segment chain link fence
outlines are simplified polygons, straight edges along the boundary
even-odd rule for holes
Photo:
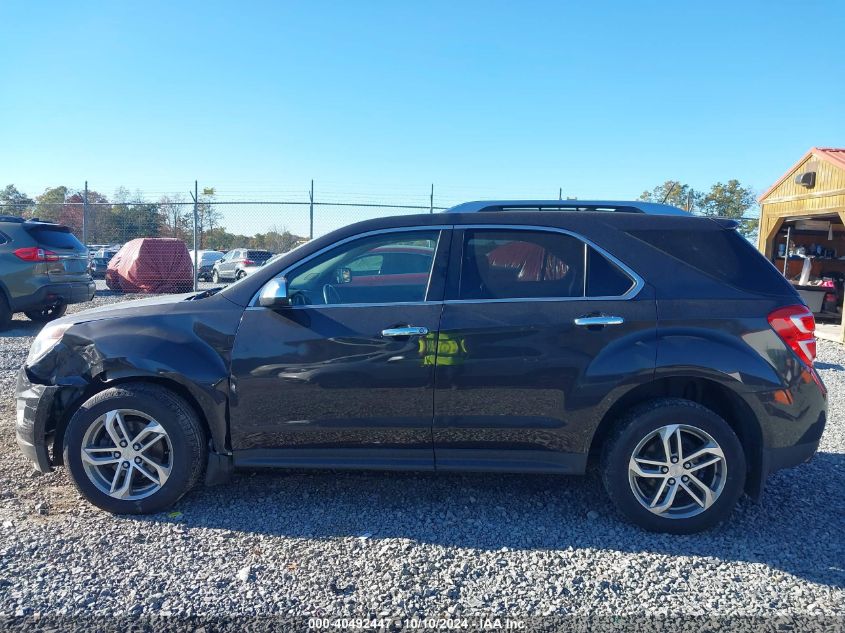
[[[221,193],[214,189],[200,189],[196,183],[189,194],[161,193],[154,199],[139,192],[132,194],[121,187],[110,200],[86,186],[79,192],[56,187],[36,199],[0,204],[0,216],[13,216],[54,222],[67,226],[89,250],[89,268],[96,278],[104,278],[110,288],[152,291],[168,287],[166,276],[178,276],[180,281],[172,287],[184,288],[186,274],[194,287],[212,276],[212,268],[204,263],[220,256],[210,253],[194,267],[193,260],[194,250],[226,253],[236,250],[260,251],[275,254],[285,252],[304,242],[354,222],[379,217],[404,214],[435,213],[467,199],[488,197],[447,190],[439,195],[450,202],[436,204],[434,184],[427,192],[387,191],[377,195],[331,191],[316,195],[313,180],[307,190],[268,193],[255,192],[249,197],[238,192]],[[106,271],[112,255],[125,245],[139,238],[167,238],[185,243],[180,256],[173,250],[155,255],[135,253],[134,258],[159,258],[148,267],[141,263],[138,269],[147,269],[154,278],[147,283],[121,283],[120,274]],[[185,249],[189,260],[188,271],[175,260],[184,260]],[[755,218],[742,218],[743,222],[756,222]]]
[[[112,290],[128,289],[141,290],[167,287],[165,276],[183,277],[186,273],[177,265],[154,265],[149,268],[156,279],[143,283],[121,283],[120,273],[107,273],[106,268],[113,254],[126,244],[140,238],[168,238],[184,242],[193,269],[194,250],[225,253],[238,249],[283,253],[302,243],[354,222],[383,216],[439,212],[447,207],[435,205],[433,185],[428,195],[403,196],[403,202],[385,201],[379,197],[360,194],[329,193],[322,199],[315,199],[313,183],[310,190],[278,199],[263,196],[250,199],[232,199],[209,189],[182,194],[164,194],[153,200],[139,193],[128,199],[107,200],[102,194],[88,190],[87,186],[79,192],[66,192],[60,201],[33,200],[0,204],[0,215],[42,220],[65,225],[89,249],[90,269],[96,278],[103,278]],[[210,280],[210,272],[202,270],[202,256],[196,273],[197,281]],[[180,258],[169,251],[157,257]],[[135,253],[134,258],[143,259],[145,253]],[[185,287],[182,280],[175,287]],[[125,192],[116,198],[126,198]]]

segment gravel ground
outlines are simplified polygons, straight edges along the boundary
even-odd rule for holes
[[[194,490],[172,513],[132,518],[110,516],[81,501],[62,470],[36,477],[14,442],[14,377],[38,328],[21,317],[0,342],[0,615],[53,616],[260,616],[267,615],[353,617],[588,616],[785,616],[805,623],[828,615],[841,631],[845,601],[845,348],[821,341],[818,366],[830,391],[830,418],[819,453],[811,463],[772,476],[761,504],[743,498],[729,523],[699,536],[674,536],[645,533],[623,522],[611,507],[594,472],[585,478],[528,476],[347,473],[239,473],[229,485]],[[122,299],[114,296],[99,296],[96,305]]]

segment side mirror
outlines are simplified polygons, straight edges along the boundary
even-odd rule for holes
[[[272,308],[281,308],[291,306],[290,299],[288,295],[286,278],[278,278],[270,281],[263,287],[260,293],[258,302],[261,307]]]

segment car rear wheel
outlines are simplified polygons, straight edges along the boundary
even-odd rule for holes
[[[47,306],[37,309],[24,311],[24,314],[31,320],[37,322],[47,322],[62,317],[67,311],[67,304],[58,304],[60,305]]]
[[[245,277],[247,273],[242,270],[236,274],[236,280],[239,280]]]
[[[136,383],[131,383],[108,389],[95,395],[83,404],[70,421],[64,440],[63,456],[73,482],[81,494],[91,503],[107,511],[119,514],[143,514],[161,511],[171,506],[196,484],[203,470],[206,458],[205,434],[195,412],[180,396],[160,386]]]
[[[12,318],[12,314],[4,295],[0,291],[0,330],[7,328],[10,324]]]
[[[743,490],[746,472],[746,461],[741,443],[725,420],[702,405],[684,399],[660,399],[638,406],[619,422],[613,435],[605,445],[602,456],[602,478],[609,496],[620,512],[638,526],[651,531],[675,533],[694,533],[711,527],[729,516]]]

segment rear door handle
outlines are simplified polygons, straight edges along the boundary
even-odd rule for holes
[[[584,316],[573,319],[576,326],[599,326],[620,325],[624,323],[624,318],[617,316],[608,316],[600,315],[598,316]]]
[[[381,333],[383,337],[399,337],[422,336],[427,335],[429,332],[428,328],[415,326],[406,326],[404,327],[399,327],[384,329]]]

